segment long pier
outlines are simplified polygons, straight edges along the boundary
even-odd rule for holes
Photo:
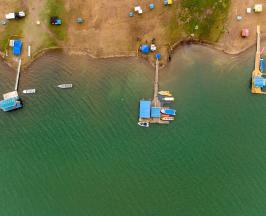
[[[261,33],[260,32],[260,27],[261,26],[257,25],[257,44],[255,60],[255,67],[252,73],[252,81],[251,92],[255,94],[266,94],[266,92],[263,92],[260,87],[255,87],[254,82],[255,77],[261,77],[263,75],[260,70],[260,61],[261,57],[260,44]]]
[[[17,91],[19,83],[20,74],[21,66],[21,59],[19,59],[18,68],[17,69],[17,73],[15,87],[15,91]]]

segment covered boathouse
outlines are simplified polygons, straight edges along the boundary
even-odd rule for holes
[[[151,117],[151,101],[149,100],[142,100],[140,101],[139,114],[139,119],[150,119]]]
[[[21,100],[18,95],[17,91],[12,91],[14,92],[10,92],[3,95],[4,99],[1,101],[0,102],[0,109],[4,111],[5,112],[6,112],[18,109],[23,107],[23,105]]]

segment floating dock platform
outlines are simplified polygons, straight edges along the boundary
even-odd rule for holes
[[[162,117],[161,110],[166,107],[163,107],[163,104],[160,99],[158,94],[159,88],[159,61],[157,57],[156,59],[155,75],[154,80],[154,90],[153,99],[151,100],[140,100],[139,113],[139,122],[155,123],[160,124],[169,124],[170,122],[171,121],[162,120],[161,117]]]
[[[255,67],[252,73],[251,88],[251,92],[254,94],[266,94],[266,92],[262,91],[262,88],[266,86],[266,79],[262,76],[265,75],[266,75],[266,74],[262,73],[263,72],[261,66],[261,56],[260,39],[261,35],[260,31],[260,27],[258,24],[257,29],[257,44],[255,60]],[[263,69],[264,71],[264,66]]]

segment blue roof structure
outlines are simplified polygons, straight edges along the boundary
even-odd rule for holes
[[[151,101],[140,100],[142,101],[140,101],[139,114],[139,118],[150,118],[151,116]]]
[[[155,5],[154,4],[150,4],[149,7],[150,9],[154,9],[155,7]]]
[[[0,101],[0,109],[1,109],[6,112],[7,111],[9,111],[17,109],[22,108],[22,104],[19,100],[18,102],[19,98],[15,97],[17,98],[10,98]]]
[[[257,87],[261,88],[265,87],[266,83],[266,79],[262,77],[258,77],[260,76],[254,78],[254,86]]]
[[[151,110],[151,117],[154,118],[160,118],[161,117],[161,113],[160,112],[161,108],[159,107],[152,107]]]
[[[21,55],[22,41],[20,40],[15,40],[14,43],[13,50],[13,54],[16,55]]]
[[[262,57],[260,60],[260,70],[263,74],[264,71],[265,65],[264,59]]]
[[[145,44],[143,44],[142,46],[141,44],[140,51],[145,54],[149,53],[150,49],[150,46]]]
[[[162,54],[159,53],[155,54],[155,58],[158,59],[162,58],[161,57],[161,55]]]

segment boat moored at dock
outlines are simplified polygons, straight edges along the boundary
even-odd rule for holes
[[[166,121],[173,121],[175,118],[172,116],[168,116],[170,117],[161,117],[161,120]]]
[[[169,92],[171,91],[159,91],[158,94],[162,96],[166,96],[170,97],[173,95]]]
[[[162,108],[161,111],[162,114],[166,114],[171,116],[175,116],[176,114],[176,110],[168,108]]]
[[[23,106],[23,105],[22,101],[18,95],[17,91],[13,91],[5,94],[3,96],[4,99],[1,101],[0,102],[0,109],[6,112],[22,108]]]
[[[264,72],[265,64],[264,60],[262,57],[260,60],[260,72],[263,73]]]
[[[173,97],[164,97],[163,96],[162,101],[168,102],[172,102],[176,99]]]

